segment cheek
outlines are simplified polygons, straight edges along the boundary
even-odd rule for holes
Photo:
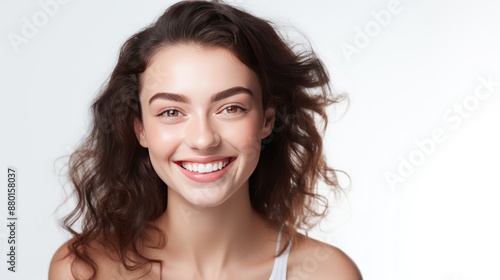
[[[150,154],[163,157],[168,156],[173,153],[182,140],[182,134],[176,126],[168,126],[168,127],[163,124],[157,123],[152,123],[145,127],[147,141],[149,146]]]
[[[248,158],[253,158],[260,154],[261,144],[261,128],[256,120],[249,120],[251,121],[236,124],[232,125],[225,125],[223,128],[223,138]]]

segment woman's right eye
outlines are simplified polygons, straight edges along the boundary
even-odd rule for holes
[[[168,118],[175,118],[183,116],[183,115],[179,110],[175,109],[166,109],[168,110],[164,110],[160,115],[165,117]]]

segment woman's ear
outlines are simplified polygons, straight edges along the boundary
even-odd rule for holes
[[[263,139],[269,136],[272,132],[274,126],[275,118],[275,111],[274,107],[271,107],[271,106],[267,108],[264,113],[264,124],[262,132],[262,139]]]
[[[144,128],[142,121],[140,120],[136,117],[135,119],[134,117],[134,130],[137,138],[141,146],[145,148],[148,148],[147,140],[145,135]]]

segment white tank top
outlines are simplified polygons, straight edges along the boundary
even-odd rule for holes
[[[273,269],[270,277],[269,280],[286,280],[287,274],[287,263],[290,252],[291,247],[291,243],[289,243],[288,246],[282,255],[275,258]],[[282,230],[280,229],[278,236],[277,244],[276,249],[276,253],[280,252],[279,251],[281,238],[281,234]]]

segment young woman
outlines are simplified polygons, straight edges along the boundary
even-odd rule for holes
[[[50,266],[49,279],[253,279],[277,280],[320,279],[356,280],[362,278],[354,263],[339,249],[297,233],[298,229],[310,229],[313,225],[310,219],[324,216],[327,212],[315,210],[316,202],[325,202],[325,198],[313,192],[319,179],[334,187],[338,186],[334,170],[327,166],[323,155],[321,134],[315,122],[315,116],[327,122],[325,107],[340,100],[329,91],[329,77],[323,65],[312,51],[296,53],[278,35],[268,22],[218,1],[183,1],[172,6],[152,25],[129,38],[121,50],[117,64],[106,86],[93,105],[93,126],[88,137],[70,158],[70,175],[78,200],[75,210],[64,220],[64,225],[74,236],[56,252]],[[74,230],[75,223],[80,221],[81,231]]]

